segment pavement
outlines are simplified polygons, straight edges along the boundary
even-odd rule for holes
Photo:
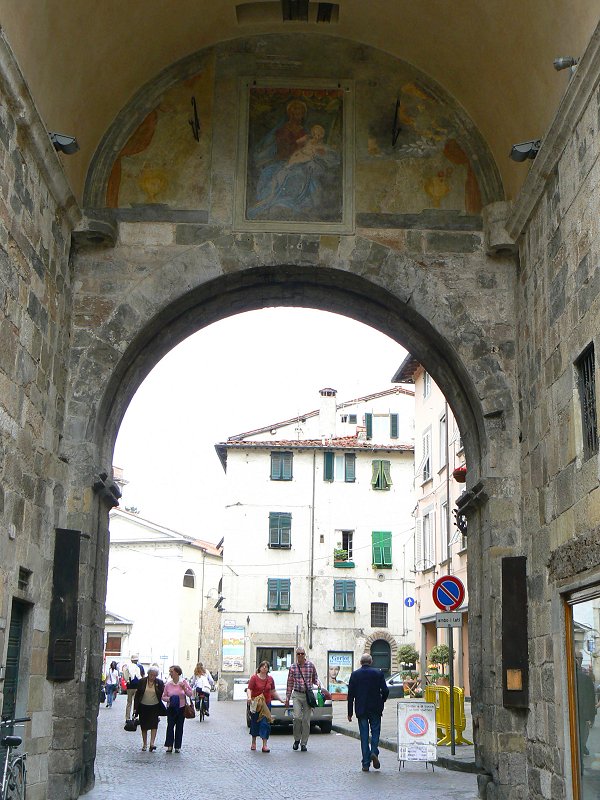
[[[85,796],[86,800],[197,800],[208,797],[212,800],[247,800],[252,796],[272,796],[282,800],[364,800],[366,793],[376,793],[379,800],[418,795],[420,800],[475,800],[477,796],[477,775],[435,767],[418,762],[406,762],[401,769],[396,754],[391,752],[395,700],[391,702],[384,717],[386,744],[380,751],[381,769],[362,773],[360,745],[350,734],[357,726],[346,721],[345,730],[324,734],[317,730],[309,737],[307,753],[293,752],[291,730],[274,728],[269,742],[271,753],[250,752],[250,739],[245,722],[245,703],[241,701],[217,701],[212,695],[210,718],[200,723],[197,718],[185,722],[182,753],[167,754],[163,746],[166,727],[164,720],[160,721],[156,753],[141,752],[141,733],[123,731],[125,707],[124,697],[118,697],[112,709],[99,708],[95,787]],[[346,714],[346,704],[338,701],[335,705],[336,726],[342,726],[341,716]]]
[[[445,768],[463,772],[476,773],[482,771],[476,766],[474,745],[455,745],[455,754],[451,754],[451,746],[437,747],[437,765]],[[401,699],[389,699],[385,704],[380,737],[380,747],[394,752],[398,751],[397,740],[397,704],[405,701]],[[350,724],[347,718],[347,703],[343,701],[334,701],[334,719],[333,730],[355,738],[359,738],[358,727],[355,717]],[[471,711],[469,702],[465,700],[465,716],[466,726],[462,737],[472,742],[473,740]]]

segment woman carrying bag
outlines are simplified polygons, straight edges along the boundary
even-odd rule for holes
[[[167,730],[165,742],[166,752],[171,754],[174,748],[176,753],[180,752],[182,743],[183,729],[185,718],[186,696],[192,698],[193,691],[186,679],[181,680],[182,670],[179,665],[172,665],[169,669],[170,679],[165,685],[161,700],[167,704]],[[191,708],[193,717],[193,705]]]
[[[149,752],[156,752],[155,742],[159,721],[159,717],[168,714],[161,699],[165,688],[164,682],[158,678],[159,668],[153,664],[148,670],[148,674],[139,683],[134,698],[134,716],[138,716],[142,737],[142,751],[146,751],[148,746],[147,737],[148,730],[150,730]]]

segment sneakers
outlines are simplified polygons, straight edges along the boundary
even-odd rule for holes
[[[299,747],[300,743],[299,740],[295,740],[293,744],[293,750],[297,751]]]
[[[302,752],[306,752],[307,750],[307,746],[304,744],[301,745],[301,750]]]
[[[369,766],[362,766],[362,771],[364,772],[368,772],[369,770]]]
[[[373,765],[375,769],[380,769],[380,762],[378,757],[376,754],[372,754],[371,759]]]

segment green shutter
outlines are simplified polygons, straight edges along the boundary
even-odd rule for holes
[[[287,548],[291,547],[291,513],[283,513],[279,515],[280,544],[281,548]]]
[[[392,536],[391,532],[382,532],[381,535],[382,559],[382,564],[385,566],[392,566]]]
[[[269,547],[277,547],[279,544],[279,514],[270,511],[269,516]]]
[[[372,475],[371,484],[374,489],[380,488],[380,483],[381,461],[379,460],[372,460]]]
[[[279,579],[279,608],[282,610],[289,610],[290,606],[290,579]]]
[[[278,453],[272,452],[271,455],[271,480],[278,480],[280,476],[280,459]]]
[[[283,463],[282,464],[282,480],[292,480],[292,472],[293,454],[290,452],[285,452],[281,454]]]
[[[356,457],[354,453],[345,453],[345,482],[355,482],[356,478]]]
[[[382,535],[381,532],[372,531],[372,564],[376,566],[383,566],[383,556],[382,543],[381,539]]]
[[[373,417],[372,413],[365,413],[366,440],[372,439]]]
[[[278,579],[268,579],[268,598],[267,605],[268,609],[278,609],[278,604],[279,597],[278,586],[279,582]]]
[[[326,451],[324,454],[324,480],[332,482],[334,479],[334,453],[330,451]]]
[[[355,580],[346,580],[346,610],[350,611],[354,611],[356,609],[355,590]]]
[[[382,480],[382,488],[388,489],[392,485],[391,474],[391,468],[389,459],[381,461],[383,482]]]
[[[399,417],[397,413],[393,413],[395,414],[390,414],[390,438],[398,438],[399,424]]]
[[[344,580],[334,580],[334,611],[344,611]]]

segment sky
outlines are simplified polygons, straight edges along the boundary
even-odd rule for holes
[[[406,350],[390,338],[361,323],[333,313],[297,308],[270,308],[236,315],[206,327],[177,346],[159,362],[137,391],[125,415],[117,439],[113,463],[124,470],[125,486],[120,508],[135,507],[144,518],[174,530],[215,543],[221,539],[220,518],[224,503],[225,474],[213,446],[231,436],[319,408],[319,389],[329,386],[338,390],[338,402],[391,388],[391,378],[406,355]]]

